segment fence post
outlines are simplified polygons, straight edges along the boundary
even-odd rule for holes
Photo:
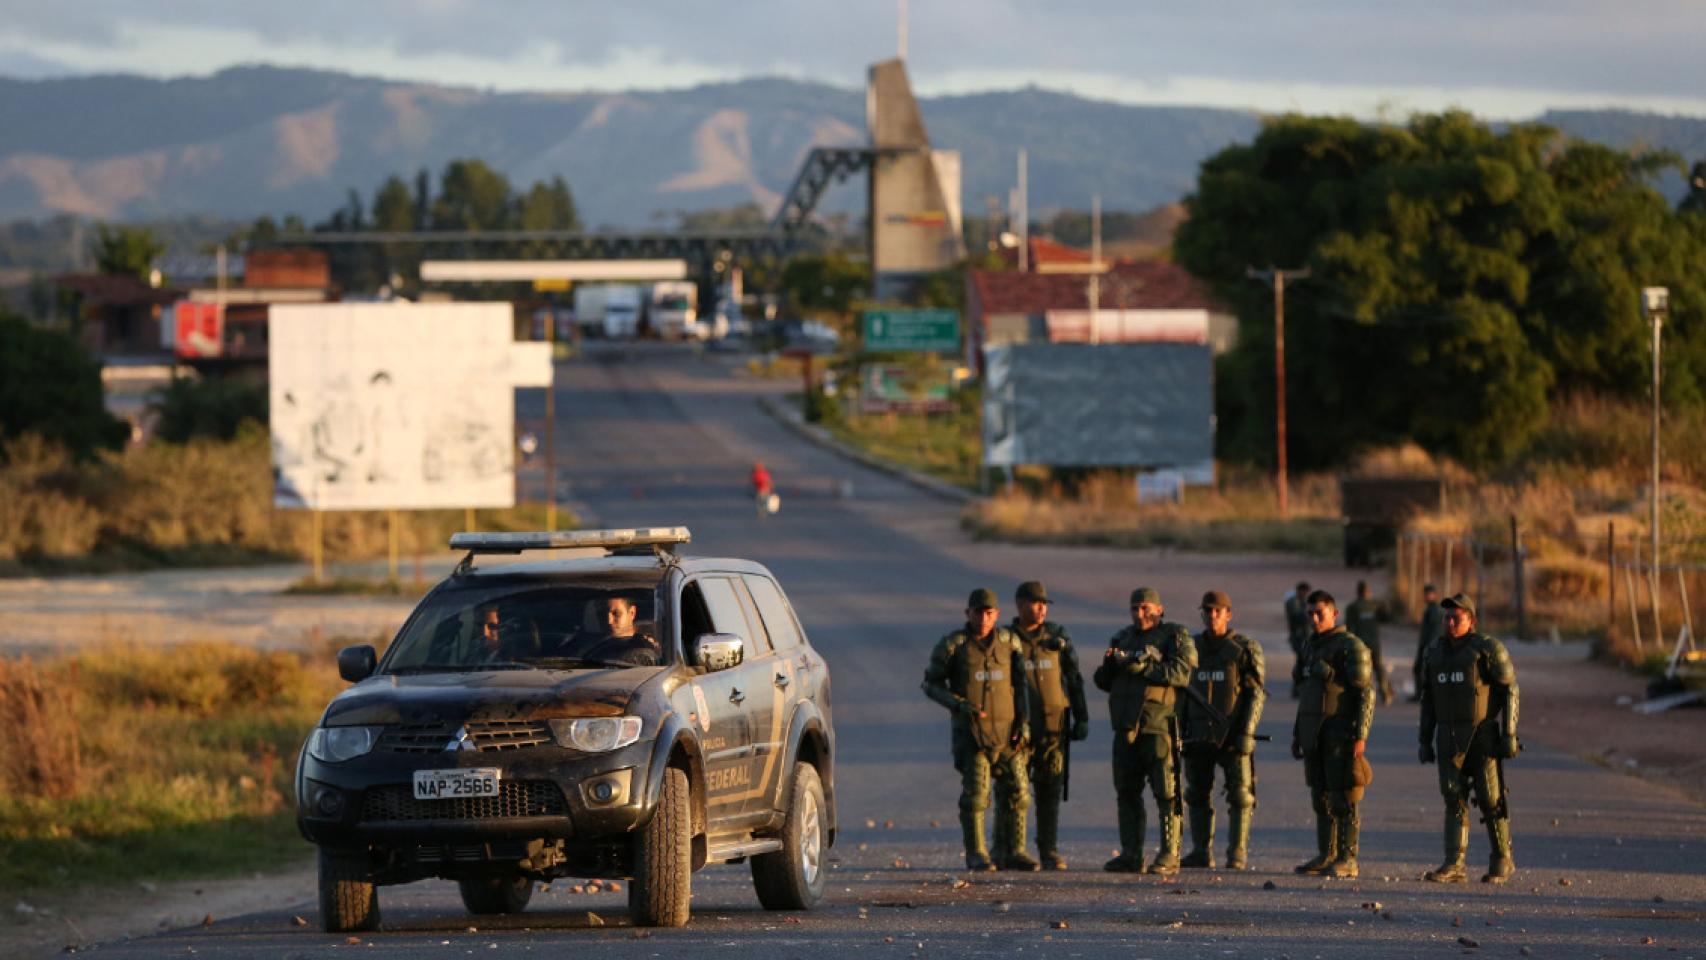
[[[1510,518],[1511,543],[1513,563],[1514,592],[1516,613],[1516,639],[1521,640],[1526,639],[1525,582],[1523,550],[1521,536],[1516,517],[1513,513]]]
[[[1682,566],[1680,564],[1677,568],[1677,578],[1680,602],[1682,608],[1690,646],[1693,647],[1694,637],[1694,631],[1687,591],[1687,586]]]
[[[1639,623],[1638,600],[1632,563],[1624,567],[1626,590],[1628,594],[1633,637],[1638,654],[1645,653]]]
[[[1608,520],[1607,529],[1607,546],[1606,550],[1608,597],[1608,615],[1606,625],[1606,635],[1608,642],[1614,626],[1616,611],[1615,595],[1616,579],[1615,575],[1616,569],[1615,528],[1614,521]]]

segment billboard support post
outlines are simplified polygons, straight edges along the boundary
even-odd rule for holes
[[[387,512],[388,556],[389,581],[395,583],[399,578],[399,549],[398,526],[398,510],[392,509]]]
[[[312,522],[312,535],[311,556],[312,572],[311,581],[316,584],[322,582],[323,578],[323,512],[318,510],[311,510]]]
[[[467,532],[477,532],[476,524],[475,508],[469,507],[465,508],[463,529]]]

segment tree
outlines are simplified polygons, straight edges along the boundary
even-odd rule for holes
[[[509,226],[511,207],[511,189],[508,179],[479,160],[463,159],[448,164],[441,178],[439,195],[432,207],[432,227],[439,230],[498,230]]]
[[[120,448],[129,434],[128,425],[105,410],[99,363],[66,331],[39,328],[20,317],[0,311],[0,374],[0,446],[30,432],[68,449],[77,457],[87,457],[100,448]]]
[[[154,262],[165,253],[166,248],[148,228],[122,225],[114,227],[101,223],[96,225],[96,235],[92,242],[91,253],[99,271],[104,274],[130,276],[146,282],[150,279]]]
[[[541,181],[535,183],[529,191],[517,200],[516,225],[520,230],[577,230],[581,228],[581,223],[575,203],[568,186],[561,176],[554,176],[549,182]]]
[[[1176,258],[1239,313],[1240,341],[1219,364],[1219,421],[1223,454],[1262,460],[1272,454],[1273,340],[1271,290],[1246,278],[1247,266],[1311,266],[1314,276],[1287,289],[1287,356],[1291,456],[1300,467],[1330,466],[1368,445],[1409,439],[1476,463],[1500,462],[1519,452],[1546,420],[1549,390],[1594,388],[1634,394],[1644,389],[1635,289],[1650,282],[1671,284],[1674,315],[1706,305],[1683,266],[1700,251],[1697,238],[1646,181],[1668,159],[1564,142],[1549,128],[1521,124],[1496,132],[1463,112],[1416,116],[1406,125],[1364,124],[1348,119],[1289,116],[1270,121],[1252,143],[1228,148],[1205,162],[1175,243]],[[1671,390],[1697,391],[1702,369],[1684,352]]]
[[[399,176],[393,175],[386,179],[375,194],[372,209],[371,225],[374,230],[382,232],[407,232],[415,229],[416,221],[415,202],[406,183]]]
[[[855,299],[865,296],[870,287],[870,272],[867,265],[836,254],[796,256],[782,270],[780,281],[781,289],[789,304],[795,309],[807,311],[825,311],[844,314],[850,310]]]

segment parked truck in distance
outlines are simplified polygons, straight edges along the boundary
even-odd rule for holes
[[[658,337],[668,340],[687,338],[706,339],[709,333],[708,328],[700,322],[697,309],[697,284],[691,281],[661,281],[651,285],[647,306],[647,318],[650,331]]]

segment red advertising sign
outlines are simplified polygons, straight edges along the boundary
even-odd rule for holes
[[[219,303],[180,301],[174,306],[174,354],[180,358],[207,358],[220,356],[223,352],[223,312]]]

